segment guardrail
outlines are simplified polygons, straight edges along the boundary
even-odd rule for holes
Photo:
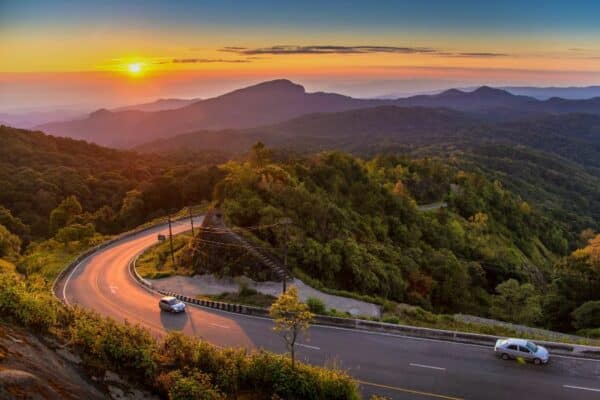
[[[420,327],[349,318],[344,318],[321,315],[314,315],[314,325],[328,326],[340,328],[392,334],[403,336],[481,345],[493,347],[500,337],[498,336]],[[197,298],[182,295],[171,291],[154,288],[151,283],[140,276],[135,269],[137,257],[130,262],[129,267],[136,280],[148,289],[156,293],[166,296],[173,296],[184,302],[195,305],[229,312],[266,318],[270,318],[268,309],[264,308]],[[600,348],[589,346],[536,340],[535,342],[549,349],[555,354],[583,358],[600,359]]]
[[[65,304],[65,300],[56,292],[56,287],[72,270],[74,268],[92,254],[109,246],[119,241],[135,235],[155,228],[165,223],[161,221],[158,221],[154,224],[138,228],[122,233],[109,240],[91,248],[79,255],[60,272],[54,280],[51,289],[52,295]],[[171,220],[173,222],[177,222],[190,218],[189,214],[188,216],[181,216]],[[192,215],[192,218],[196,218],[204,214]]]

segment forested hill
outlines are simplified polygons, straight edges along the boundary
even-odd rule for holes
[[[275,224],[282,216],[291,217],[295,224],[289,229],[290,262],[293,268],[332,289],[353,291],[421,305],[439,311],[460,311],[484,314],[488,312],[490,295],[498,284],[512,277],[522,282],[541,282],[549,273],[552,264],[558,255],[566,253],[567,243],[560,228],[530,205],[504,188],[499,182],[491,182],[480,175],[467,173],[432,160],[409,160],[392,156],[377,157],[367,162],[342,153],[326,153],[283,164],[268,163],[268,154],[256,146],[253,161],[241,164],[231,162],[224,166],[227,176],[215,189],[223,210],[232,225],[257,226]],[[276,249],[282,249],[284,237],[281,228],[256,232],[259,239]],[[433,212],[420,212],[416,204],[445,200],[449,206]]]
[[[441,157],[470,170],[483,172],[491,179],[498,179],[510,186],[511,190],[551,213],[562,222],[573,243],[581,230],[591,228],[600,231],[600,115],[569,114],[502,123],[485,123],[459,111],[418,107],[385,106],[334,113],[309,114],[277,125],[240,131],[196,132],[146,144],[137,149],[143,152],[168,153],[198,153],[210,149],[242,153],[258,139],[270,146],[306,153],[334,149],[343,150],[367,158],[382,153],[400,153],[420,157],[430,155]]]
[[[579,238],[567,231],[559,213],[549,213],[536,202],[527,202],[510,190],[527,182],[526,167],[510,173],[511,162],[494,153],[497,145],[475,158],[473,153],[439,157],[380,155],[362,159],[342,152],[327,152],[304,156],[276,155],[258,143],[248,152],[247,161],[223,161],[207,153],[195,160],[114,151],[83,142],[0,126],[0,258],[18,261],[24,253],[29,259],[34,248],[27,243],[51,238],[52,248],[88,242],[98,233],[117,233],[184,206],[207,201],[219,201],[230,223],[239,226],[271,225],[286,215],[295,222],[289,229],[289,261],[297,274],[313,284],[420,305],[432,311],[448,312],[461,311],[524,323],[546,325],[566,330],[586,329],[591,325],[585,319],[597,291],[585,285],[595,268],[595,246],[587,247],[566,259],[569,238],[573,247]],[[256,239],[277,254],[285,238],[280,229],[258,230]],[[537,165],[549,165],[557,171],[564,165],[528,150],[512,155],[515,160],[538,156]],[[523,312],[513,315],[503,314],[499,301],[517,302],[527,300],[514,306]],[[529,188],[564,199],[567,194],[551,192],[555,185],[544,185]],[[449,206],[422,212],[416,205],[444,201]],[[571,178],[571,182],[586,181],[585,173]],[[588,228],[580,245],[595,234]],[[508,171],[513,179],[492,180],[484,175],[506,178]],[[570,315],[581,308],[581,316],[571,322]],[[580,190],[578,201],[586,200],[586,190]],[[569,215],[577,215],[576,209],[569,209]]]
[[[139,155],[135,153],[109,149],[81,141],[50,136],[42,133],[0,126],[0,224],[10,227],[26,241],[45,238],[54,234],[50,224],[50,213],[70,196],[75,196],[84,213],[77,222],[92,222],[102,233],[112,233],[135,226],[157,215],[162,215],[167,211],[210,199],[211,188],[206,188],[216,168],[211,169],[207,166],[222,161],[220,157],[209,154],[192,162],[178,162],[164,157]]]

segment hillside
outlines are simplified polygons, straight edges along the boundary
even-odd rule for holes
[[[159,99],[151,102],[138,104],[129,105],[113,109],[110,111],[117,112],[135,110],[139,111],[150,112],[169,110],[180,108],[187,106],[196,102],[202,100],[198,98],[187,99],[167,98],[165,99]]]
[[[210,198],[210,189],[205,189],[218,174],[207,166],[223,161],[222,157],[206,153],[201,157],[196,157],[192,162],[175,160],[164,157],[139,155],[135,153],[115,150],[71,139],[53,137],[42,133],[0,126],[0,220],[0,224],[7,224],[7,220],[11,221],[13,233],[25,234],[25,240],[45,238],[53,234],[49,228],[51,212],[67,197],[75,195],[85,214],[79,222],[92,222],[100,232],[111,233],[140,224],[169,210],[181,208]]]
[[[447,109],[384,106],[336,113],[311,114],[269,127],[239,130],[195,132],[149,143],[135,148],[141,152],[170,153],[190,153],[216,149],[232,153],[244,152],[253,143],[260,140],[270,146],[305,153],[314,151],[339,149],[363,156],[371,156],[383,152],[442,157],[471,170],[485,173],[489,178],[498,179],[529,201],[538,204],[561,221],[568,232],[572,243],[576,243],[579,232],[587,228],[600,229],[600,155],[600,116],[587,114],[550,115],[542,118],[500,123],[485,123],[474,120],[467,114]]]
[[[421,306],[437,312],[462,312],[488,315],[490,296],[497,285],[511,278],[541,285],[558,255],[566,252],[566,241],[559,226],[501,185],[476,174],[470,174],[434,160],[410,160],[393,156],[379,156],[367,162],[342,153],[325,153],[284,163],[271,163],[258,146],[250,162],[242,164],[231,162],[224,166],[227,175],[216,187],[216,194],[221,203],[221,210],[233,226],[269,226],[285,215],[295,222],[288,229],[289,264],[297,274],[308,277],[331,289],[351,291]],[[272,246],[274,253],[280,256],[284,237],[281,227],[258,229],[252,232],[264,246]],[[415,205],[442,200],[448,203],[449,207],[429,212],[419,211]],[[196,253],[195,266],[199,272],[205,272],[204,248]],[[224,266],[232,271],[240,267],[235,264]],[[221,268],[216,263],[208,268]]]
[[[82,120],[42,125],[39,129],[52,134],[74,137],[112,147],[130,147],[158,138],[172,136],[176,134],[202,129],[246,128],[271,124],[312,112],[329,111],[339,111],[379,104],[378,101],[353,99],[342,95],[322,93],[306,93],[303,87],[286,80],[279,80],[263,83],[226,94],[212,99],[202,100],[181,108],[156,112],[129,111],[113,112],[106,110],[98,110]]]
[[[180,108],[153,112],[134,110],[117,111],[97,110],[82,120],[45,124],[37,127],[47,133],[81,139],[112,147],[128,148],[162,138],[169,138],[182,133],[205,130],[242,129],[275,124],[310,113],[327,113],[390,105],[408,107],[448,108],[467,113],[473,118],[486,121],[503,121],[539,117],[549,114],[580,112],[600,114],[600,98],[584,100],[567,100],[555,98],[543,101],[531,97],[513,95],[505,91],[484,86],[470,93],[453,89],[434,95],[420,95],[396,100],[358,99],[331,93],[307,93],[303,87],[287,80],[276,80],[241,89],[212,99],[201,100]]]
[[[382,148],[387,144],[425,144],[433,140],[443,140],[452,137],[460,139],[460,133],[479,124],[462,113],[447,109],[435,109],[415,107],[380,106],[370,108],[331,113],[318,113],[305,115],[279,124],[263,127],[241,130],[207,131],[195,132],[150,142],[137,146],[135,150],[146,153],[162,153],[216,149],[232,152],[244,151],[254,143],[259,140],[269,145],[304,151],[327,149],[338,149],[349,150],[364,146],[379,143]]]

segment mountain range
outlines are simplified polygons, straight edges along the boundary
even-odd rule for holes
[[[578,113],[600,114],[600,97],[582,100],[569,100],[558,98],[539,100],[532,97],[512,94],[504,90],[484,86],[470,92],[453,89],[434,95],[420,95],[397,99],[359,99],[333,93],[307,93],[303,87],[288,80],[281,79],[267,82],[241,89],[210,99],[194,101],[182,107],[157,111],[141,111],[137,109],[111,110],[101,109],[90,114],[85,118],[71,121],[43,124],[36,128],[54,135],[71,137],[111,147],[130,148],[155,140],[173,137],[180,134],[203,130],[245,129],[275,125],[310,113],[333,113],[384,106],[443,108],[465,113],[460,118],[472,119],[471,123],[512,121],[539,118],[555,114]]]

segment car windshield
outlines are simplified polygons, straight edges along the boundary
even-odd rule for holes
[[[178,303],[180,301],[175,298],[171,299],[168,299],[167,302],[169,305],[174,305]]]
[[[530,342],[527,342],[526,347],[531,351],[534,353],[536,353],[538,348],[537,347],[534,343]]]

